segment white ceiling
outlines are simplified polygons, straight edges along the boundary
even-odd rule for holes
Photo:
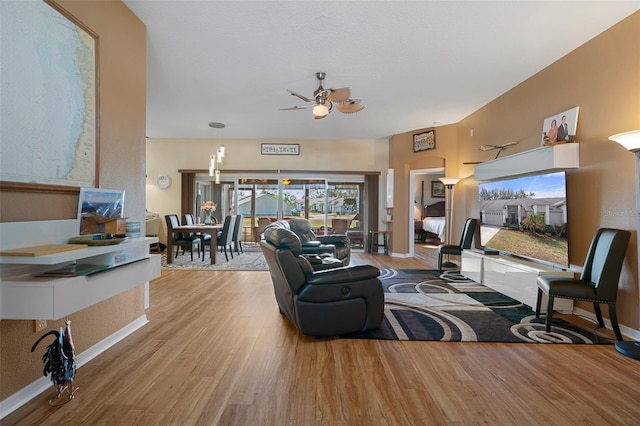
[[[147,136],[153,138],[226,138],[279,139],[385,139],[394,134],[437,125],[455,123],[640,8],[639,1],[250,1],[124,0],[125,4],[147,25]],[[327,72],[324,88],[350,86],[352,97],[361,98],[365,109],[357,114],[343,114],[334,109],[324,120],[314,120],[311,110],[283,111],[279,109],[304,103],[287,93],[286,88],[311,97],[318,84],[315,74],[318,70]],[[207,124],[213,121],[226,123],[224,131],[212,129]]]

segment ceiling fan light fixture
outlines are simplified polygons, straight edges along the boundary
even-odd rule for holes
[[[316,119],[320,118],[324,118],[329,112],[329,108],[326,105],[322,104],[316,104],[313,109],[313,113]]]

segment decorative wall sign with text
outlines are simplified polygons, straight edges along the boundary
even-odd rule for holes
[[[274,144],[263,143],[261,146],[261,155],[299,155],[299,144]]]

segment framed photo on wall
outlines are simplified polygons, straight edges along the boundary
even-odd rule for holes
[[[579,107],[575,107],[559,113],[545,119],[543,123],[541,146],[545,146],[563,143],[570,143],[575,141]]]
[[[440,181],[432,181],[431,184],[431,197],[434,198],[445,198],[445,184]]]
[[[431,130],[429,131],[413,135],[413,148],[414,152],[418,152],[424,150],[435,149],[435,130]]]

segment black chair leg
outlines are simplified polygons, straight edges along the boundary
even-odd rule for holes
[[[442,261],[443,255],[440,251],[438,254],[438,269],[441,274],[442,272]]]
[[[612,326],[613,329],[615,334],[618,341],[623,341],[623,338],[618,324],[616,311],[614,303],[610,303],[608,304],[609,308],[609,315]]]
[[[552,295],[548,295],[547,312],[546,314],[545,329],[546,332],[550,332],[553,310],[553,306],[554,298]]]
[[[599,303],[597,302],[593,302],[594,310],[595,316],[596,314],[597,321],[600,327],[604,329],[605,325],[602,315]]]
[[[536,304],[535,314],[535,318],[539,318],[540,316],[540,312],[542,300],[542,297],[543,293],[541,289],[538,289],[537,299]]]
[[[226,261],[230,261],[229,260],[227,252],[227,249],[225,245],[224,248],[224,252],[226,260]]]

